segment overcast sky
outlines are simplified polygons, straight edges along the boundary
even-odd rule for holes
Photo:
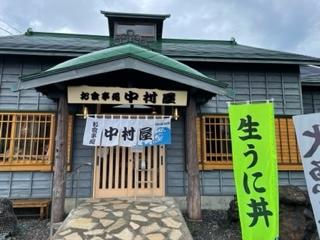
[[[160,14],[171,14],[170,18],[165,21],[164,28],[164,37],[169,38],[215,39],[230,40],[233,36],[238,43],[246,45],[291,52],[320,57],[320,0],[0,0],[0,35],[9,35],[4,29],[12,33],[16,31],[5,24],[6,23],[19,30],[25,32],[29,26],[35,31],[78,33],[95,34],[104,35],[108,34],[106,18],[101,14],[99,10],[122,12],[153,13]]]

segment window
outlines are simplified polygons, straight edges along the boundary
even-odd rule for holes
[[[148,24],[130,23],[115,23],[115,36],[127,35],[129,33],[130,35],[130,31],[133,35],[137,35],[141,37],[147,37],[145,38],[155,39],[156,37],[156,28],[155,24]]]
[[[229,120],[227,115],[205,115],[197,118],[198,154],[199,163],[202,170],[222,169],[232,169],[232,157],[231,140],[229,126]],[[300,159],[296,140],[292,118],[282,116],[280,117],[276,117],[275,122],[276,139],[278,163],[279,170],[302,170],[301,160]]]
[[[0,113],[0,130],[1,134],[0,139],[0,168],[2,171],[15,170],[49,170],[51,167],[53,159],[54,129],[55,115],[48,113]]]
[[[0,171],[51,171],[53,166],[54,152],[55,124],[55,114],[51,113],[0,113]],[[71,170],[71,158],[72,126],[72,116],[69,116],[68,125],[68,153],[67,170]]]

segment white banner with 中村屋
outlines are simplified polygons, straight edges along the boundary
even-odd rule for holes
[[[313,210],[315,222],[316,223],[319,236],[320,238],[320,113],[316,113],[312,114],[298,115],[293,117],[294,124],[301,157],[306,181],[308,190],[308,192]]]
[[[120,123],[119,119],[104,119],[104,130],[103,128],[102,135],[101,146],[115,146],[119,144],[119,139],[120,133],[119,128],[120,130]]]
[[[83,141],[83,145],[90,146],[118,146],[129,147],[146,146],[166,144],[171,144],[171,117],[155,118],[150,119],[146,118],[145,119],[133,118],[96,118],[88,117],[87,119]]]
[[[138,131],[139,133],[137,145],[140,146],[144,146],[153,145],[154,136],[155,120],[156,119],[139,119],[138,122]]]
[[[120,131],[121,135],[119,137],[119,145],[121,146],[132,147],[137,145],[138,131],[137,121],[134,119],[122,119],[120,122]]]

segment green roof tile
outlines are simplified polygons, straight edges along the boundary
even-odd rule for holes
[[[22,80],[26,81],[34,79],[43,76],[53,75],[54,74],[81,68],[88,66],[97,64],[102,62],[106,62],[127,57],[132,57],[169,70],[174,71],[187,76],[218,86],[226,88],[227,84],[220,82],[208,77],[196,70],[178,61],[158,53],[136,45],[130,43],[122,45],[116,46],[86,54],[69,60],[59,64],[45,71],[40,73],[22,77]]]
[[[198,61],[241,62],[276,63],[305,64],[311,64],[320,65],[320,59],[318,58],[302,55],[247,46],[235,43],[235,41],[227,41],[180,39],[164,39],[149,46],[152,50],[173,58],[183,61],[191,60]],[[34,32],[30,31],[25,35],[20,35],[0,37],[0,54],[16,54],[49,55],[51,54],[63,56],[78,56],[110,47],[110,40],[108,36],[87,35],[77,34],[64,34],[54,33]]]

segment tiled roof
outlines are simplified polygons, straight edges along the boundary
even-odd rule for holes
[[[239,44],[234,41],[194,40],[177,39],[162,39],[162,41],[150,44],[149,48],[164,55],[180,60],[201,61],[236,62],[287,63],[300,64],[311,64],[320,65],[320,59],[318,58],[285,52],[275,51],[252,47]],[[110,47],[110,40],[108,36],[51,33],[35,32],[29,31],[25,34],[4,37],[0,37],[0,54],[21,54],[44,55],[50,55],[52,54],[64,56],[79,56],[86,53],[104,49]]]
[[[28,80],[38,78],[44,76],[53,75],[59,73],[81,68],[103,62],[107,62],[113,60],[128,57],[136,58],[154,65],[191,77],[208,83],[214,85],[221,87],[227,87],[227,84],[220,82],[208,77],[196,70],[180,62],[156,52],[147,49],[133,44],[129,43],[127,44],[121,45],[93,52],[86,54],[80,56],[61,63],[43,72],[22,77],[22,80]]]

